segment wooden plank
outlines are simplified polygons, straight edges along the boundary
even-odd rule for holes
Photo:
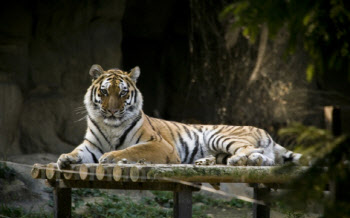
[[[46,173],[45,175],[46,168],[45,170],[46,166],[47,165],[38,164],[34,164],[33,169],[32,167],[31,174],[32,178],[37,179],[46,179]]]
[[[139,165],[135,164],[109,165],[106,169],[102,166],[97,164],[88,164],[72,165],[74,171],[58,171],[56,164],[48,164],[46,171],[46,178],[51,179],[66,179],[73,180],[77,179],[81,180],[100,181],[110,180],[117,182],[127,182],[131,181],[138,182],[172,182],[181,181],[192,182],[223,183],[286,183],[295,177],[306,171],[309,168],[296,166],[293,171],[284,172],[280,170],[280,166],[275,166],[271,167],[267,166],[262,167],[254,166],[227,166],[223,165],[205,166],[199,166],[188,164],[176,164],[172,165],[160,164],[151,164]],[[33,167],[34,172],[34,177],[41,178],[35,167]],[[80,178],[77,178],[73,175],[79,167]],[[96,177],[96,170],[98,170],[99,178]]]
[[[287,173],[281,171],[279,166],[270,167],[246,166],[232,166],[216,165],[212,166],[178,165],[172,165],[169,167],[151,167],[147,174],[148,180],[153,180],[161,182],[177,181],[196,182],[219,183],[287,183],[293,178],[299,175],[307,170],[307,167],[294,167],[294,170]]]

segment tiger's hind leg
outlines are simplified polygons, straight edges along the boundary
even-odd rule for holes
[[[236,150],[235,148],[235,152],[231,152],[234,153],[232,156],[227,159],[227,165],[236,166],[245,166],[249,163],[248,160],[249,156],[254,153],[263,153],[263,150],[261,149],[254,148],[253,146],[249,146],[245,145],[244,146],[240,145]]]
[[[258,149],[252,146],[244,146],[238,149],[237,148],[236,154],[232,155],[231,157],[227,159],[227,165],[240,166],[269,166],[274,165],[274,161],[270,158],[264,155],[264,151],[262,149]]]
[[[227,165],[238,166],[271,166],[275,164],[273,160],[259,152],[253,152],[249,154],[246,154],[242,153],[234,155],[227,159]]]
[[[271,166],[275,165],[274,161],[270,158],[260,153],[253,153],[248,156],[247,165],[248,166]]]

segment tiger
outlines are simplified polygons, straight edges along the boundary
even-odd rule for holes
[[[288,150],[275,142],[265,130],[251,126],[211,125],[187,124],[150,117],[143,112],[143,97],[136,84],[140,74],[140,68],[136,66],[128,72],[115,68],[104,71],[100,65],[94,64],[88,72],[92,78],[92,82],[84,97],[84,103],[87,113],[86,117],[87,123],[87,128],[83,142],[75,148],[72,152],[60,155],[57,161],[58,169],[64,169],[69,168],[70,164],[87,163],[119,163],[124,160],[130,163],[135,163],[141,160],[148,163],[157,164],[192,164],[205,165],[218,163],[233,166],[269,166],[283,164],[287,162],[298,163],[302,155]]]

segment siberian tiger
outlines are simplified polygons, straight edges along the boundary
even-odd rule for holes
[[[142,111],[143,99],[142,95],[136,86],[136,82],[141,73],[139,67],[133,68],[130,73],[117,69],[111,69],[105,72],[100,65],[93,65],[90,70],[93,80],[84,97],[84,102],[87,112],[87,130],[83,142],[70,153],[62,154],[57,161],[59,168],[63,169],[74,163],[116,163],[125,158],[131,163],[141,160],[151,163],[184,163],[191,164],[198,160],[196,164],[208,164],[208,160],[216,159],[216,162],[236,166],[253,165],[264,166],[282,164],[286,161],[298,162],[302,155],[288,150],[273,141],[269,134],[264,130],[250,126],[208,125],[191,125],[149,117]]]

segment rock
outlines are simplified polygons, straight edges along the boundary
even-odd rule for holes
[[[10,156],[5,164],[10,170],[13,175],[6,178],[0,178],[0,204],[4,204],[10,207],[20,207],[26,211],[39,212],[45,211],[46,212],[52,212],[52,207],[48,205],[51,200],[52,202],[52,194],[51,189],[44,184],[45,180],[37,180],[32,178],[30,174],[33,163],[45,163],[56,162],[58,155],[48,154],[32,154],[30,155],[22,155]],[[3,163],[0,167],[0,171],[4,169]]]
[[[4,158],[14,154],[44,152],[61,153],[70,151],[82,141],[86,126],[85,120],[78,122],[85,114],[76,114],[75,109],[83,105],[83,97],[91,82],[88,72],[92,64],[98,63],[105,68],[117,67],[121,65],[121,51],[122,29],[121,22],[124,12],[125,0],[89,1],[74,1],[62,0],[55,2],[45,2],[41,1],[29,3],[23,0],[12,2],[8,2],[0,7],[0,17],[3,22],[0,28],[0,87],[0,152]]]
[[[0,150],[1,156],[5,157],[9,154],[18,154],[22,152],[19,145],[19,138],[20,132],[19,125],[23,99],[22,98],[22,94],[20,88],[15,84],[4,83],[0,84]]]
[[[21,148],[23,152],[28,153],[45,152],[59,154],[69,152],[82,141],[86,126],[85,120],[78,122],[84,115],[80,114],[76,114],[75,108],[82,105],[72,99],[59,96],[53,97],[49,95],[48,97],[38,97],[26,103],[21,118],[21,127],[22,131],[21,144]]]

